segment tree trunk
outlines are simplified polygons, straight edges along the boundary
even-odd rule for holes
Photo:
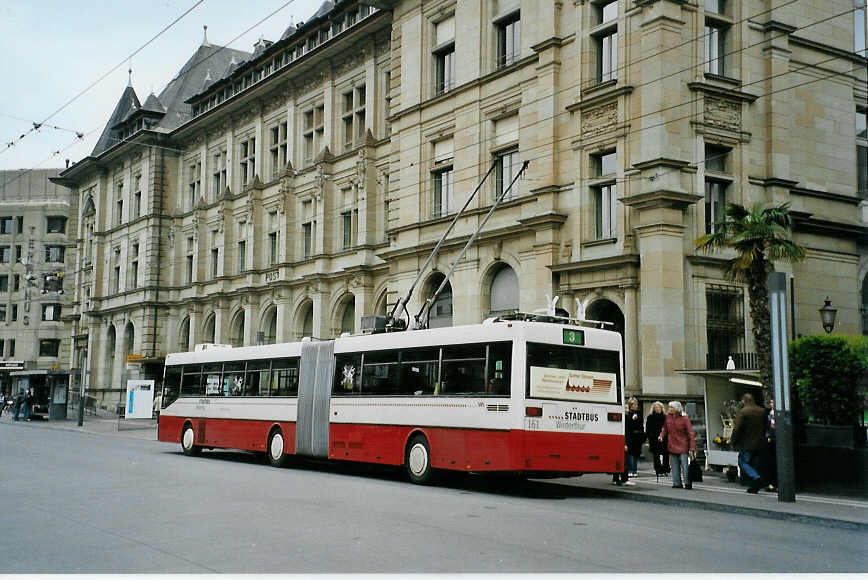
[[[766,267],[766,263],[763,257],[751,270],[750,277],[748,282],[749,304],[753,328],[754,344],[757,356],[759,376],[762,386],[763,399],[767,402],[772,386],[771,335],[770,330],[770,317]]]

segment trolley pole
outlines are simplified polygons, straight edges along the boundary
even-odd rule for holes
[[[86,394],[86,385],[85,383],[87,375],[86,369],[87,357],[87,349],[85,348],[82,352],[80,360],[80,385],[78,417],[77,426],[83,426],[84,412],[86,400],[85,398]]]

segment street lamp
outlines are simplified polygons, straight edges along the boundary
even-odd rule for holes
[[[837,309],[831,306],[831,302],[828,296],[825,299],[825,303],[823,307],[819,309],[819,314],[820,312],[823,328],[827,334],[831,333],[834,327],[837,311]]]

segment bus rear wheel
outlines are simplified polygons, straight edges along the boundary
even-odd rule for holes
[[[277,467],[281,467],[285,466],[287,457],[284,448],[284,438],[280,429],[274,429],[269,436],[266,453],[270,465]]]
[[[423,485],[430,483],[432,481],[434,469],[431,467],[430,456],[430,447],[428,441],[423,435],[417,434],[412,437],[407,446],[405,454],[405,467],[409,478],[412,483]]]
[[[195,445],[195,433],[191,425],[187,424],[182,430],[181,443],[183,454],[189,456],[195,456],[199,454],[200,448]]]

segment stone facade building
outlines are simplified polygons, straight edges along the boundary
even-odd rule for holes
[[[72,316],[72,274],[76,266],[75,235],[77,228],[77,197],[67,189],[48,181],[59,174],[59,169],[0,171],[0,393],[8,395],[14,391],[14,373],[25,371],[40,374],[57,373],[57,380],[66,380],[69,371],[70,349],[69,339]]]
[[[90,389],[117,398],[130,354],[144,373],[158,375],[164,354],[209,342],[250,345],[359,331],[361,315],[392,311],[466,197],[482,183],[408,305],[415,314],[525,161],[530,163],[451,277],[431,316],[431,326],[471,323],[505,310],[534,311],[559,295],[557,306],[571,315],[611,321],[624,335],[627,390],[646,399],[702,400],[704,378],[678,371],[722,368],[729,354],[748,367],[752,349],[746,290],[722,276],[723,255],[697,254],[693,241],[722,216],[724,203],[790,202],[797,218],[794,238],[809,250],[804,263],[780,266],[792,279],[794,333],[821,332],[818,310],[827,294],[838,309],[839,332],[861,333],[862,282],[868,272],[864,178],[866,75],[853,0],[748,3],[714,0],[697,3],[667,0],[628,1],[444,0],[326,2],[308,22],[288,28],[279,41],[259,41],[250,54],[203,43],[165,90],[141,102],[127,86],[93,154],[62,172],[58,181],[73,189],[80,205],[72,359],[85,348],[90,354]]]

